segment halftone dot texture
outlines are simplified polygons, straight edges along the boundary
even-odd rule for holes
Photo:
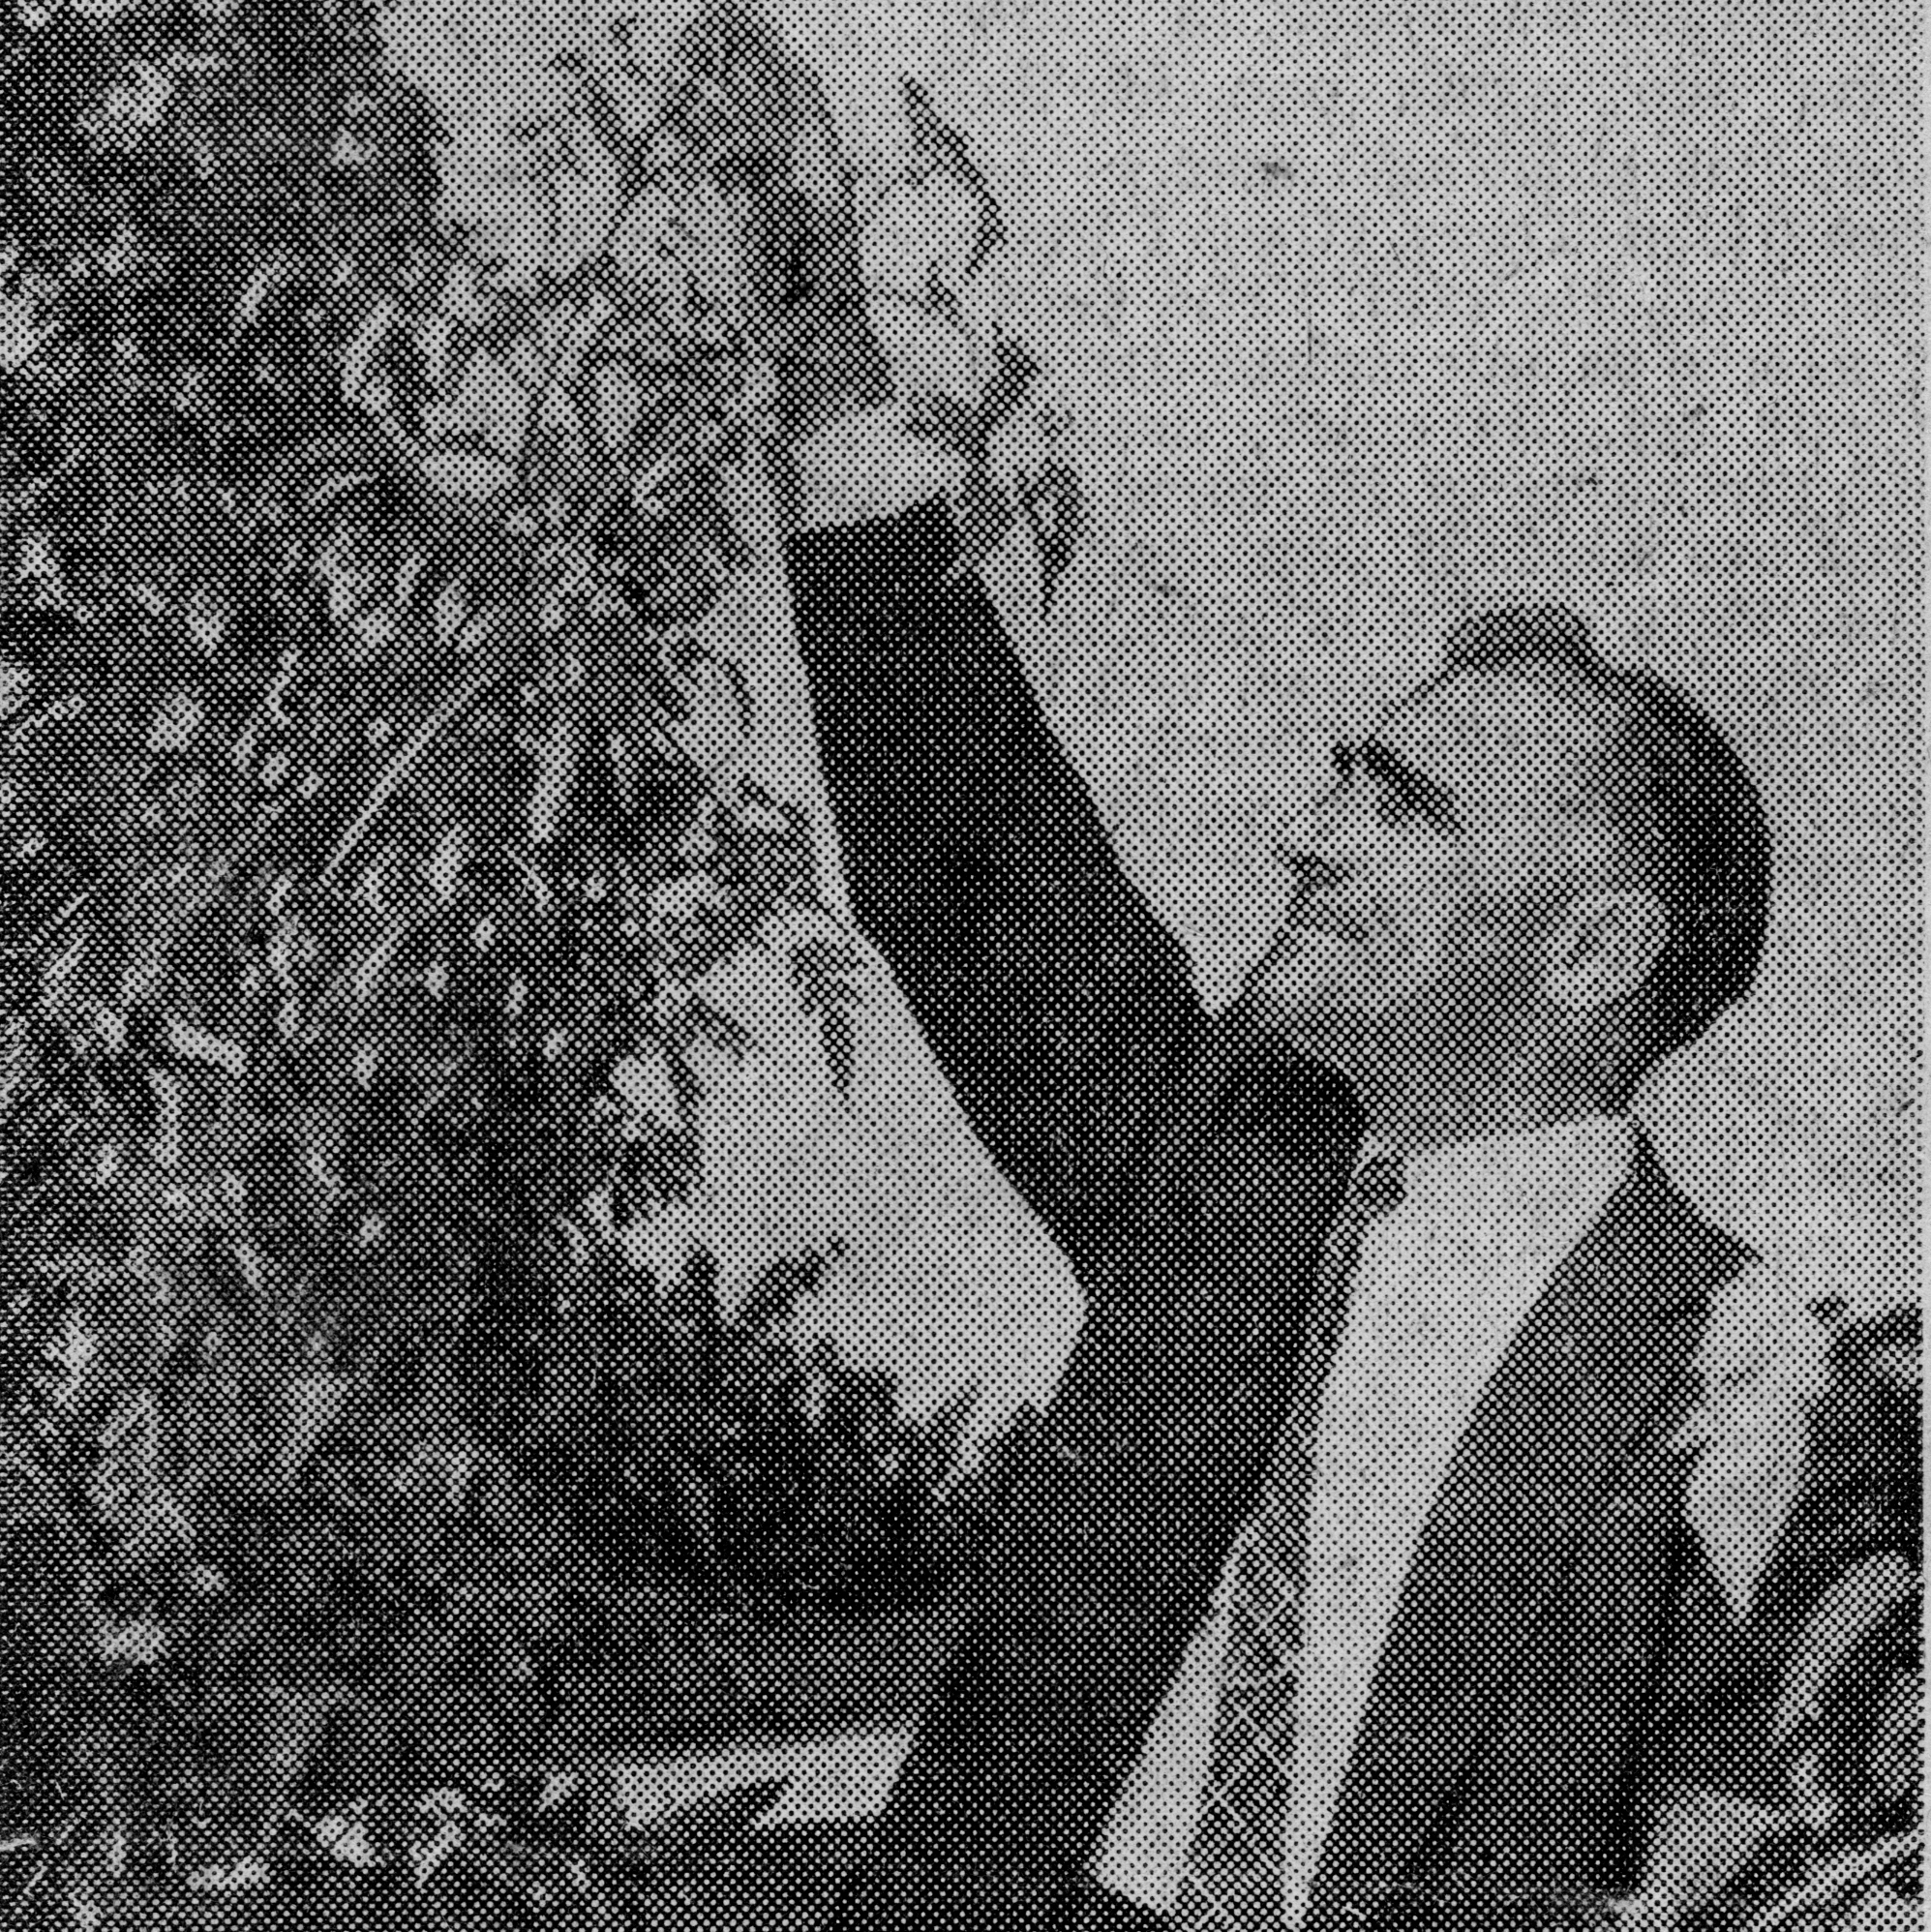
[[[1322,1251],[1313,1289],[1315,1342],[1299,1364],[1289,1416],[1269,1463],[1254,1516],[1242,1529],[1231,1563],[1230,1626],[1222,1665],[1212,1759],[1201,1796],[1201,1810],[1174,1919],[1182,1926],[1258,1932],[1281,1921],[1281,1853],[1282,1821],[1289,1791],[1296,1659],[1303,1643],[1299,1615],[1305,1569],[1306,1511],[1321,1382],[1345,1318],[1348,1285],[1368,1221],[1401,1202],[1401,1161],[1377,1156],[1355,1174]]]
[[[1921,380],[1920,22],[1907,5],[1497,4],[786,6],[776,31],[735,8],[53,0],[9,13],[0,311],[0,1213],[9,1328],[0,1351],[0,1891],[25,1925],[1103,1931],[1273,1922],[1183,1891],[1189,1830],[1149,1831],[1128,1890],[1093,1876],[1113,1807],[1166,1785],[1239,1829],[1268,1896],[1293,1697],[1228,1696],[1211,1762],[1152,1752],[1231,1551],[1237,1667],[1296,1598],[1294,1532],[1238,1540],[1308,1454],[1361,1121],[1351,1098],[1222,1011],[1283,915],[1282,825],[1354,740],[1489,613],[1557,612],[1606,658],[1681,688],[1762,793],[1773,851],[1768,943],[1752,993],[1644,1081],[1628,1172],[1539,1282],[1494,1372],[1415,1437],[1453,1442],[1405,1568],[1311,1885],[1308,1931],[1593,1924],[1637,1887],[1669,1925],[1713,1882],[1731,1894],[1698,1924],[1915,1923],[1919,1502],[1916,1421]],[[870,409],[832,487],[756,450]],[[887,372],[963,406],[879,429]],[[1469,1249],[1507,1245],[1508,1196],[1470,1201]],[[1351,1549],[1390,1544],[1372,1480]]]

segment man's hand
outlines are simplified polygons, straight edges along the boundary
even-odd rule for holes
[[[665,123],[730,202],[738,226],[739,281],[749,322],[775,371],[780,436],[793,443],[853,411],[880,405],[892,396],[890,369],[869,323],[860,263],[852,181],[819,82],[777,30],[754,9],[726,0],[702,12],[678,39],[679,80],[664,105]]]

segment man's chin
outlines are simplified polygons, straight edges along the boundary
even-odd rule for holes
[[[1331,998],[1314,1000],[1254,977],[1250,978],[1222,1014],[1235,1036],[1272,1052],[1284,1049],[1297,1058],[1323,1067],[1357,1094],[1364,1069],[1374,1061],[1363,1013]]]

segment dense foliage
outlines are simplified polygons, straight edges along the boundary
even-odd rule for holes
[[[482,1435],[436,1402],[398,1404],[365,1382],[322,1374],[225,1392],[244,1427],[281,1430],[274,1477],[225,1443],[168,1441],[163,1415],[204,1416],[210,1390],[191,1382],[114,1424],[99,1457],[84,1527],[106,1534],[110,1558],[45,1546],[69,1519],[9,1499],[7,1601],[15,1637],[0,1690],[0,1828],[34,1846],[65,1884],[189,1878],[209,1888],[282,1875],[317,1856],[317,1833],[352,1817],[371,1870],[404,1869],[443,1827],[415,1802],[428,1792],[479,1792],[569,1757],[579,1675],[621,1683],[650,1716],[665,1685],[711,1684],[706,1705],[755,1722],[766,1696],[763,1634],[803,1606],[859,1614],[939,1603],[984,1552],[1024,1419],[969,1466],[959,1453],[964,1404],[919,1422],[902,1413],[888,1376],[844,1366],[827,1343],[791,1339],[826,1257],[776,1264],[734,1315],[719,1306],[713,1263],[700,1250],[667,1285],[618,1265],[606,1247],[567,1273],[564,1328],[525,1428]],[[38,1595],[21,1589],[31,1565],[45,1582]]]
[[[703,648],[702,620],[744,555],[732,516],[773,403],[769,365],[705,267],[706,159],[676,133],[681,73],[660,75],[664,113],[613,121],[621,47],[528,142],[536,169],[610,168],[609,219],[553,270],[504,273],[437,217],[434,117],[386,62],[371,0],[61,0],[0,19],[11,111],[0,129],[0,1262],[9,1322],[0,1363],[0,1548],[9,1636],[1,1803],[41,1900],[92,1874],[231,1871],[341,1732],[388,1735],[399,1701],[422,1713],[377,1780],[389,1794],[539,1738],[562,1672],[590,1646],[713,1641],[717,1619],[808,1600],[862,1607],[941,1589],[984,1511],[952,1478],[960,1416],[908,1423],[885,1381],[794,1348],[782,1321],[812,1265],[774,1275],[742,1319],[726,1319],[701,1258],[679,1284],[626,1270],[613,1236],[697,1173],[695,1049],[746,1043],[704,990],[707,973],[752,945],[778,949],[841,1076],[851,1066],[849,951],[822,912],[802,818],[748,782],[721,783],[681,729],[699,685],[733,682]]]
[[[384,66],[367,7],[254,5],[14,15],[15,84],[66,90],[9,125],[16,360],[7,412],[17,434],[4,516],[12,558],[8,829],[15,1005],[11,1138],[100,1182],[88,1214],[166,1221],[292,1265],[341,1308],[420,1294],[445,1316],[615,1170],[619,1213],[689,1171],[687,1050],[731,1031],[695,990],[706,970],[814,897],[803,828],[760,796],[718,797],[674,736],[694,631],[739,554],[723,501],[757,418],[756,365],[727,315],[663,257],[642,278],[600,250],[533,289],[501,286],[436,223],[428,117]],[[611,1087],[619,1061],[644,1058],[668,1103],[625,1114]],[[795,961],[814,992],[841,963],[818,938]],[[39,1192],[15,1187],[14,1226],[43,1212]],[[123,1248],[76,1226],[86,1256]]]
[[[970,1387],[930,1416],[908,1417],[887,1372],[849,1367],[827,1339],[800,1342],[795,1325],[830,1256],[776,1262],[742,1305],[726,1316],[710,1258],[700,1250],[665,1293],[639,1295],[636,1279],[613,1264],[588,1267],[573,1287],[544,1407],[518,1438],[546,1494],[561,1498],[607,1577],[634,1580],[672,1576],[712,1580],[729,1598],[761,1615],[802,1607],[877,1611],[934,1603],[972,1571],[992,1530],[1000,1489],[1031,1425],[1025,1409],[968,1463],[964,1446],[975,1396]]]

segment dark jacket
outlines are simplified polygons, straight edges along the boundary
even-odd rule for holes
[[[812,685],[822,755],[858,921],[888,961],[977,1133],[1073,1263],[1088,1313],[971,1625],[835,1921],[857,1932],[917,1926],[1012,1928],[1065,1924],[1084,1862],[1213,1586],[1281,1425],[1315,1261],[1356,1154],[1361,1124],[1347,1090],[1305,1057],[1202,1012],[1182,951],[1123,875],[1091,800],[1047,730],[978,579],[957,573],[950,517],[935,502],[895,519],[801,536],[789,551],[798,631]],[[1684,1603],[1706,1592],[1682,1525],[1676,1432],[1707,1297],[1745,1253],[1698,1220],[1644,1149],[1600,1222],[1556,1272],[1479,1404],[1419,1543],[1314,1883],[1312,1926],[1493,1921],[1629,1881],[1645,1742],[1661,1718]]]

